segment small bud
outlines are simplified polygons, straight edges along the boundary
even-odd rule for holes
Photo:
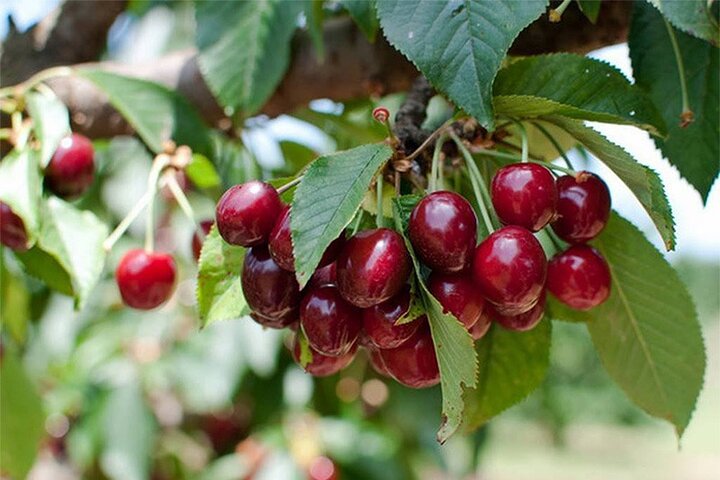
[[[388,121],[390,114],[388,109],[384,107],[381,106],[374,109],[372,113],[374,119],[379,122],[381,123],[385,123]]]
[[[681,113],[680,117],[680,121],[679,125],[681,128],[685,128],[694,122],[694,113],[690,110],[686,110]]]

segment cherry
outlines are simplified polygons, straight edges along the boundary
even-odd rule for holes
[[[363,310],[362,315],[364,330],[371,345],[381,349],[397,348],[415,333],[419,325],[417,319],[408,323],[400,325],[394,324],[409,308],[411,299],[408,286],[403,291],[386,301]]]
[[[592,247],[584,245],[575,245],[556,255],[549,264],[547,283],[549,291],[563,303],[576,310],[587,310],[599,305],[607,299],[610,293],[611,281],[610,271],[607,263],[602,255]]]
[[[479,320],[470,328],[469,332],[472,338],[476,341],[480,339],[486,335],[490,328],[492,323],[490,308],[491,310],[492,306],[487,306],[484,311]]]
[[[362,326],[360,311],[342,298],[336,287],[328,285],[309,290],[305,295],[300,306],[300,325],[307,338],[310,345],[316,350],[325,355],[340,356],[351,350],[356,343]]]
[[[280,329],[288,327],[292,328],[296,324],[298,319],[296,310],[292,310],[286,315],[275,318],[267,317],[256,312],[251,312],[250,317],[257,323],[267,328]]]
[[[414,336],[395,349],[380,350],[380,355],[388,372],[400,383],[412,388],[423,388],[435,385],[441,380],[434,346],[429,327],[425,317],[416,321],[423,321],[423,326],[417,330]]]
[[[485,298],[503,315],[516,315],[527,311],[534,306],[541,294],[546,279],[547,262],[542,247],[536,238],[527,229],[516,226],[506,226],[489,235],[476,249],[473,267],[474,280]]]
[[[472,254],[476,243],[477,227],[477,220],[472,208],[468,201],[456,193],[448,191],[439,191],[432,193],[421,200],[412,211],[409,221],[408,230],[409,237],[415,251],[423,263],[434,270],[447,273],[460,271],[469,266],[472,260]]]
[[[379,350],[375,348],[368,348],[369,358],[370,363],[372,367],[379,375],[387,377],[391,376],[386,367],[383,359]]]
[[[273,258],[280,267],[291,272],[295,271],[293,248],[291,237],[290,220],[290,206],[285,206],[272,231],[269,238],[269,249]],[[345,240],[344,232],[340,237],[331,242],[325,251],[318,265],[318,269],[334,261],[342,248]]]
[[[543,292],[538,301],[531,309],[526,312],[515,315],[504,315],[499,313],[491,307],[491,313],[493,320],[509,330],[518,331],[528,331],[535,327],[543,318],[546,300],[546,294]]]
[[[251,247],[246,254],[242,272],[241,281],[243,292],[248,305],[255,313],[267,319],[271,319],[280,321],[296,310],[300,300],[299,287],[294,275],[280,268],[271,257],[266,245]]]
[[[337,260],[337,283],[341,294],[344,298],[358,307],[365,308],[375,305],[389,299],[399,292],[407,281],[410,273],[410,259],[402,237],[396,231],[386,228],[379,228],[360,232],[347,241]]]
[[[428,279],[428,288],[432,294],[440,303],[446,313],[450,313],[463,323],[469,331],[482,316],[485,301],[475,284],[470,273],[445,274],[433,272]]]
[[[501,222],[506,225],[518,225],[534,232],[538,231],[547,225],[555,214],[557,199],[557,192],[554,177],[546,167],[533,163],[517,163],[500,168],[496,173],[492,181],[491,194],[493,206]]]
[[[339,476],[339,472],[334,462],[330,459],[320,455],[312,460],[308,469],[308,480],[338,480]]]
[[[236,185],[227,190],[220,199],[216,207],[216,222],[220,234],[227,243],[247,247],[260,245],[267,242],[269,236],[282,209],[282,203],[276,190],[269,184],[255,180]]]
[[[8,205],[0,201],[0,243],[15,251],[25,251],[29,248],[27,232],[25,228],[23,220],[17,215],[16,215]]]
[[[94,180],[94,151],[91,141],[85,136],[78,134],[72,134],[62,139],[58,147],[47,166],[45,170],[45,178],[51,191],[62,198],[74,198],[85,192]]]
[[[558,198],[557,209],[558,217],[551,224],[552,228],[559,237],[570,243],[584,243],[594,238],[603,230],[609,218],[611,201],[608,187],[602,179],[593,173],[583,171],[574,176],[567,175],[558,178],[557,183]]]
[[[329,264],[316,270],[311,277],[308,283],[308,287],[319,287],[325,285],[336,285],[336,264],[337,263],[333,262]]]
[[[202,246],[204,242],[204,237],[202,238],[195,232],[192,239],[192,250],[194,259],[198,262],[201,252]],[[199,225],[206,237],[209,232],[213,224],[213,220],[202,220]]]
[[[168,300],[174,289],[176,274],[176,266],[173,258],[170,254],[155,252],[147,252],[143,249],[134,249],[127,252],[120,261],[115,273],[117,284],[122,298],[125,304],[133,308],[145,310],[153,309]]]
[[[304,370],[314,376],[321,377],[332,375],[338,372],[351,363],[357,350],[357,345],[352,346],[349,351],[339,356],[333,356],[325,355],[312,348],[312,346],[308,345],[312,354],[312,361],[305,365]],[[301,350],[297,335],[293,347],[293,359],[300,365]]]

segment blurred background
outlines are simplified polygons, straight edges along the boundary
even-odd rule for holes
[[[435,441],[440,409],[440,388],[415,392],[377,377],[362,357],[340,374],[320,381],[304,374],[287,353],[287,337],[243,318],[211,325],[200,332],[194,307],[195,269],[190,247],[193,228],[170,199],[159,208],[159,249],[175,252],[182,280],[173,299],[159,310],[144,314],[121,307],[111,273],[121,253],[141,242],[144,224],[139,220],[113,251],[104,277],[84,311],[74,312],[71,298],[50,293],[38,283],[20,278],[12,261],[4,262],[9,273],[3,285],[7,333],[25,346],[20,361],[41,392],[47,437],[29,478],[34,480],[91,478],[142,479],[393,479],[399,478],[516,480],[613,479],[720,479],[720,193],[716,182],[705,207],[697,194],[661,156],[645,132],[629,127],[594,124],[597,129],[661,175],[676,218],[678,248],[667,255],[691,291],[702,323],[708,357],[705,386],[690,424],[679,447],[671,427],[644,414],[630,403],[602,369],[584,325],[555,322],[550,374],[539,390],[471,436],[455,436],[442,448]],[[319,99],[293,116],[249,119],[243,138],[244,175],[280,175],[321,154],[384,137],[368,112],[379,103],[394,111],[403,98],[395,96],[347,105]],[[135,1],[110,30],[105,58],[123,62],[138,62],[193,46],[194,20],[191,2]],[[95,142],[100,180],[81,204],[114,225],[144,193],[145,184],[134,180],[146,176],[152,159],[142,144],[132,137]],[[659,248],[662,242],[638,203],[612,173],[583,152],[573,151],[573,164],[600,173],[611,188],[614,208],[637,224]],[[22,31],[57,7],[58,0],[3,0],[0,4],[0,36],[6,36],[8,14]],[[631,79],[627,46],[617,45],[591,54],[618,67]],[[213,217],[214,200],[189,186],[189,196],[200,219]],[[12,318],[31,317],[27,329],[13,327]]]

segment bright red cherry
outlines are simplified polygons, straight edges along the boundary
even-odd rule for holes
[[[84,193],[94,180],[94,151],[91,141],[85,136],[78,134],[72,134],[63,138],[45,170],[45,178],[50,189],[57,195],[64,198],[74,198]]]
[[[440,380],[440,375],[434,345],[426,319],[417,319],[425,324],[418,329],[414,336],[395,349],[380,350],[380,355],[388,372],[400,383],[412,388],[425,388],[438,384]]]
[[[610,293],[611,283],[611,276],[607,262],[599,252],[590,246],[582,245],[575,245],[556,255],[549,264],[547,282],[548,290],[559,300],[574,309],[581,310],[587,310],[599,305],[607,299]]]
[[[507,226],[496,231],[486,238],[476,249],[473,267],[474,280],[485,298],[500,312],[506,315],[516,315],[527,311],[534,306],[541,294],[546,279],[547,262],[544,252],[539,242],[527,229],[516,226]]]
[[[364,330],[371,345],[381,349],[396,348],[409,339],[416,332],[420,321],[416,320],[400,325],[394,324],[403,314],[407,312],[410,305],[410,289],[406,287],[403,291],[386,301],[363,310],[362,315]]]
[[[305,295],[300,305],[300,325],[312,347],[325,355],[336,356],[344,355],[353,348],[357,341],[362,325],[361,311],[342,298],[336,287],[327,285],[319,288],[309,290]]]
[[[508,330],[519,331],[528,331],[535,327],[543,318],[546,300],[546,296],[544,292],[540,297],[538,301],[529,311],[515,315],[504,315],[499,313],[490,307],[492,309],[490,313],[494,321],[498,323]]]
[[[319,287],[325,285],[336,285],[336,264],[337,263],[333,262],[329,264],[316,270],[311,277],[308,283],[308,287]]]
[[[255,246],[266,243],[278,217],[281,213],[283,205],[275,188],[264,182],[253,180],[240,185],[236,185],[227,190],[220,199],[216,207],[216,222],[220,234],[227,243],[246,247]]]
[[[453,315],[465,325],[469,331],[482,316],[485,301],[477,287],[473,282],[472,275],[468,272],[453,274],[445,274],[433,272],[428,279],[428,289],[443,307],[444,311]]]
[[[584,243],[594,238],[603,230],[609,218],[611,203],[608,187],[602,179],[593,173],[583,171],[573,177],[569,175],[558,178],[557,183],[558,198],[557,209],[557,218],[551,224],[552,228],[559,237],[570,243]]]
[[[403,287],[407,281],[411,270],[410,259],[402,237],[396,231],[386,228],[380,228],[360,232],[347,241],[337,260],[337,282],[340,292],[346,300],[361,308],[366,308],[389,299],[398,293]]]
[[[276,320],[286,317],[298,307],[300,300],[299,287],[294,275],[280,268],[271,257],[265,245],[250,248],[246,254],[242,272],[241,282],[246,301],[251,310],[263,317]]]
[[[293,248],[291,237],[290,220],[290,206],[285,206],[272,231],[269,238],[269,249],[271,254],[280,267],[291,272],[295,271]],[[330,243],[323,255],[318,265],[318,269],[334,261],[344,245],[345,237],[343,232],[340,237]]]
[[[127,252],[120,261],[115,273],[117,284],[124,303],[133,308],[144,310],[150,310],[160,305],[169,299],[173,292],[176,278],[176,266],[173,258],[170,254],[155,252],[147,252],[142,249],[134,249]]]
[[[194,260],[198,261],[204,241],[204,237],[202,238],[199,237],[198,233],[194,233],[192,240],[192,249]],[[205,236],[208,234],[213,224],[213,220],[202,220],[199,225]]]
[[[433,270],[448,273],[461,271],[470,265],[477,238],[477,220],[470,203],[461,196],[456,193],[448,191],[438,191],[432,193],[421,200],[414,208],[409,219],[408,234],[414,249],[422,262]]]
[[[317,377],[323,377],[333,375],[341,370],[351,363],[357,350],[357,345],[353,346],[347,353],[339,356],[332,356],[324,355],[314,349],[309,345],[310,350],[312,354],[312,361],[307,364],[303,369],[308,373]],[[300,365],[301,348],[296,336],[293,348],[293,359]]]
[[[518,225],[534,232],[538,231],[550,222],[555,214],[557,199],[557,192],[554,177],[546,167],[533,163],[517,163],[500,168],[492,179],[491,194],[493,206],[501,222],[506,225]]]
[[[23,220],[17,215],[13,211],[7,204],[0,202],[0,243],[15,251],[25,251],[29,248],[27,232],[25,228]]]

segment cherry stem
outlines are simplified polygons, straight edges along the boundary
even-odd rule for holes
[[[551,228],[545,228],[544,231],[555,247],[558,253],[564,250],[564,246],[563,243]]]
[[[376,210],[377,208],[376,217],[376,226],[383,229],[384,225],[383,197],[383,177],[382,172],[378,174],[376,182]]]
[[[354,222],[351,234],[351,237],[355,235],[359,229],[360,225],[363,215],[363,209],[359,208],[356,213],[356,218]]]
[[[193,224],[198,238],[202,240],[206,235],[196,220],[194,212],[187,198],[187,197],[178,183],[175,176],[175,172],[171,170],[168,170],[163,174],[161,182],[167,185],[178,204],[185,215]]]
[[[157,192],[158,182],[160,174],[165,167],[169,165],[170,159],[169,155],[165,154],[159,154],[154,160],[148,177],[147,192],[150,196],[146,214],[145,249],[147,253],[152,253],[154,249],[154,198]]]
[[[535,126],[551,143],[556,150],[563,159],[568,168],[573,169],[573,167],[568,157],[565,152],[557,141],[544,126],[537,122],[533,122],[533,126]]]
[[[296,178],[292,180],[278,188],[277,189],[278,194],[282,194],[300,183],[304,177],[304,175],[301,175]]]
[[[555,9],[550,9],[549,14],[548,12],[549,21],[553,23],[557,23],[561,21],[562,16],[564,12],[571,2],[573,0],[565,0]]]
[[[73,74],[73,67],[59,66],[55,67],[49,68],[39,72],[26,80],[16,85],[7,87],[0,89],[0,97],[14,96],[16,93],[23,94],[28,90],[45,81],[55,77],[68,76]]]
[[[484,179],[475,162],[471,154],[462,141],[452,130],[448,134],[457,145],[465,160],[473,189],[484,223],[489,233],[494,232],[494,227],[488,211],[488,206],[490,203],[490,197]]]
[[[554,170],[560,171],[567,174],[575,176],[578,173],[574,170],[547,162],[531,160],[529,160],[528,163],[532,163],[542,165],[549,169]]]
[[[448,130],[448,128],[452,123],[452,119],[450,119],[430,134],[420,146],[413,152],[408,156],[404,158],[407,160],[412,160],[422,153],[437,137]]]
[[[442,152],[442,146],[447,136],[441,136],[435,144],[432,160],[431,169],[431,174],[429,180],[428,189],[430,193],[434,192],[437,188],[437,184],[440,159]]]
[[[115,229],[106,239],[103,243],[103,248],[106,252],[111,250],[114,245],[148,204],[150,200],[150,193],[146,191],[126,216]]]
[[[683,59],[673,28],[667,20],[663,17],[664,22],[668,33],[675,57],[678,70],[681,91],[683,114],[693,112],[690,108],[686,77],[684,63]]]
[[[515,123],[520,130],[521,138],[522,151],[521,152],[521,162],[526,163],[529,157],[529,151],[528,138],[527,131],[524,125],[520,122],[514,119],[511,119],[513,123]]]

